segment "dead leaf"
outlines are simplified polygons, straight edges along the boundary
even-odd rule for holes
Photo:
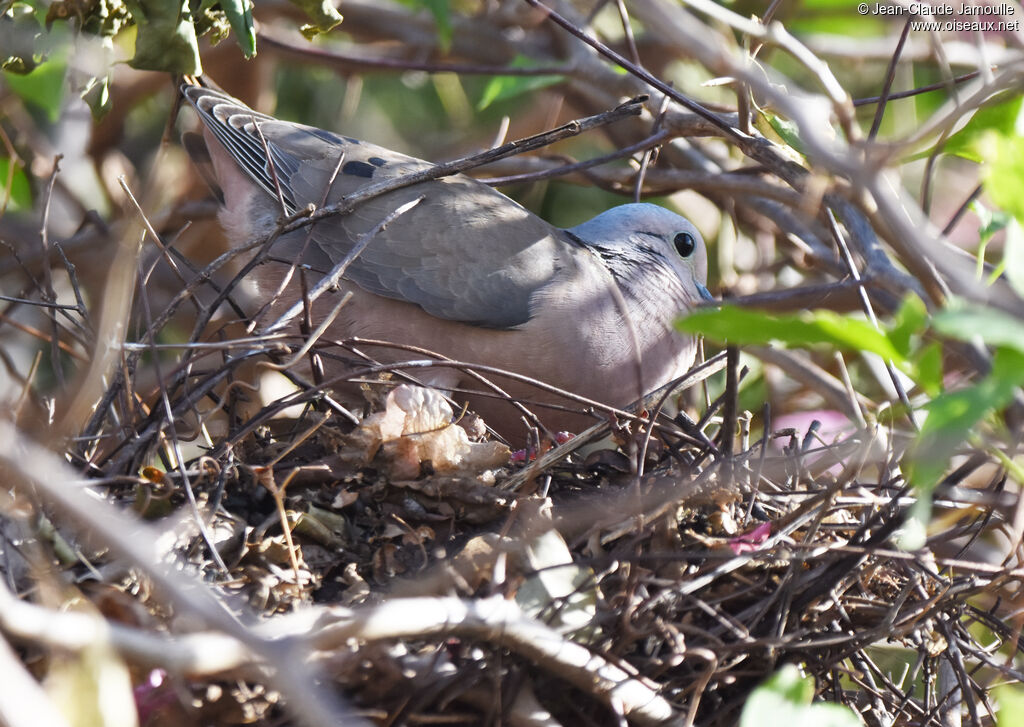
[[[404,384],[390,391],[386,400],[385,410],[367,417],[352,435],[353,441],[363,444],[367,465],[378,453],[391,477],[398,479],[414,479],[420,476],[424,463],[429,463],[429,469],[437,473],[478,472],[502,466],[508,462],[509,450],[505,445],[495,442],[472,442],[466,430],[451,423],[453,411],[441,394],[433,389]]]

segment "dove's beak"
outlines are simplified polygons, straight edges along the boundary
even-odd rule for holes
[[[714,301],[715,299],[709,291],[704,285],[699,282],[695,280],[694,282],[701,299],[705,301]]]

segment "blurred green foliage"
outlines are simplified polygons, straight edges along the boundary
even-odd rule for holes
[[[475,100],[485,98],[497,77],[449,75],[458,86],[456,91],[435,82],[434,75],[413,71],[402,74],[370,74],[361,79],[359,107],[350,119],[342,118],[346,94],[350,93],[350,84],[326,69],[283,64],[276,77],[276,116],[333,130],[432,161],[440,161],[488,147],[504,117],[522,113],[525,90],[501,94],[483,105]],[[554,180],[504,186],[501,190],[557,226],[572,227],[624,200],[624,196],[592,186],[585,186]],[[585,159],[612,151],[612,146],[596,132],[565,140],[550,150]],[[463,104],[444,98],[445,94],[463,97]],[[533,81],[536,77],[499,77]],[[664,204],[665,200],[649,200]]]
[[[30,210],[32,205],[32,197],[28,178],[23,169],[8,158],[0,156],[0,216],[8,211],[17,212]]]
[[[51,122],[56,121],[59,116],[65,92],[65,76],[67,68],[67,62],[63,54],[55,54],[38,64],[28,73],[24,75],[8,71],[4,71],[4,80],[8,88],[21,98],[23,102],[44,113]]]
[[[499,75],[492,77],[485,88],[477,105],[478,110],[485,109],[497,101],[509,99],[556,84],[564,80],[563,76],[555,74],[547,74],[532,76],[521,76]],[[533,60],[526,56],[521,55],[516,57],[509,66],[515,68],[528,68],[538,66]]]
[[[994,688],[993,692],[998,706],[996,712],[996,727],[1017,727],[1024,724],[1024,688],[1017,684],[1008,684]]]
[[[10,4],[0,12],[0,68],[6,72],[25,74],[31,72],[46,56],[47,46],[39,40],[45,16],[44,8],[29,2],[18,1]]]
[[[450,46],[453,32],[451,17],[451,9],[449,0],[398,0],[402,5],[412,8],[426,8],[432,16],[435,24],[442,49],[447,52]]]
[[[981,162],[985,155],[983,144],[989,137],[990,132],[995,132],[999,136],[1006,138],[1014,134],[1020,117],[1024,97],[1015,94],[1004,94],[978,110],[962,128],[947,139],[943,149],[944,153],[959,156],[977,162]]]
[[[861,721],[851,710],[841,705],[813,701],[815,690],[813,678],[801,674],[799,668],[793,664],[784,664],[774,675],[753,691],[744,706],[740,719],[740,727],[761,727],[765,725],[786,725],[790,727],[860,727]]]
[[[216,43],[233,30],[237,42],[246,58],[256,53],[256,39],[250,0],[58,0],[47,6],[37,4],[37,0],[13,0],[0,15],[0,40],[19,38],[20,42],[2,43],[3,52],[0,61],[4,70],[14,73],[28,73],[46,57],[51,46],[48,36],[57,22],[71,23],[77,31],[108,40],[130,28],[135,30],[134,54],[128,63],[135,68],[197,75],[202,73],[197,38],[209,34]],[[315,22],[300,29],[309,37],[334,28],[343,19],[328,0],[291,0]]]

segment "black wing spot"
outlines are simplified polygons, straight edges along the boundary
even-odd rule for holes
[[[368,178],[372,178],[377,167],[362,161],[349,161],[341,168],[344,174]]]
[[[328,142],[341,145],[346,141],[343,138],[333,132],[323,129],[315,128],[310,130],[311,133],[321,139]]]
[[[379,157],[370,157],[367,161],[371,164],[376,167],[382,167],[386,165],[387,161]]]

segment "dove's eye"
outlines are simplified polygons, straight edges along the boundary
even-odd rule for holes
[[[694,236],[687,232],[681,232],[676,234],[673,241],[675,248],[681,257],[685,258],[690,256],[696,248],[696,242]]]

